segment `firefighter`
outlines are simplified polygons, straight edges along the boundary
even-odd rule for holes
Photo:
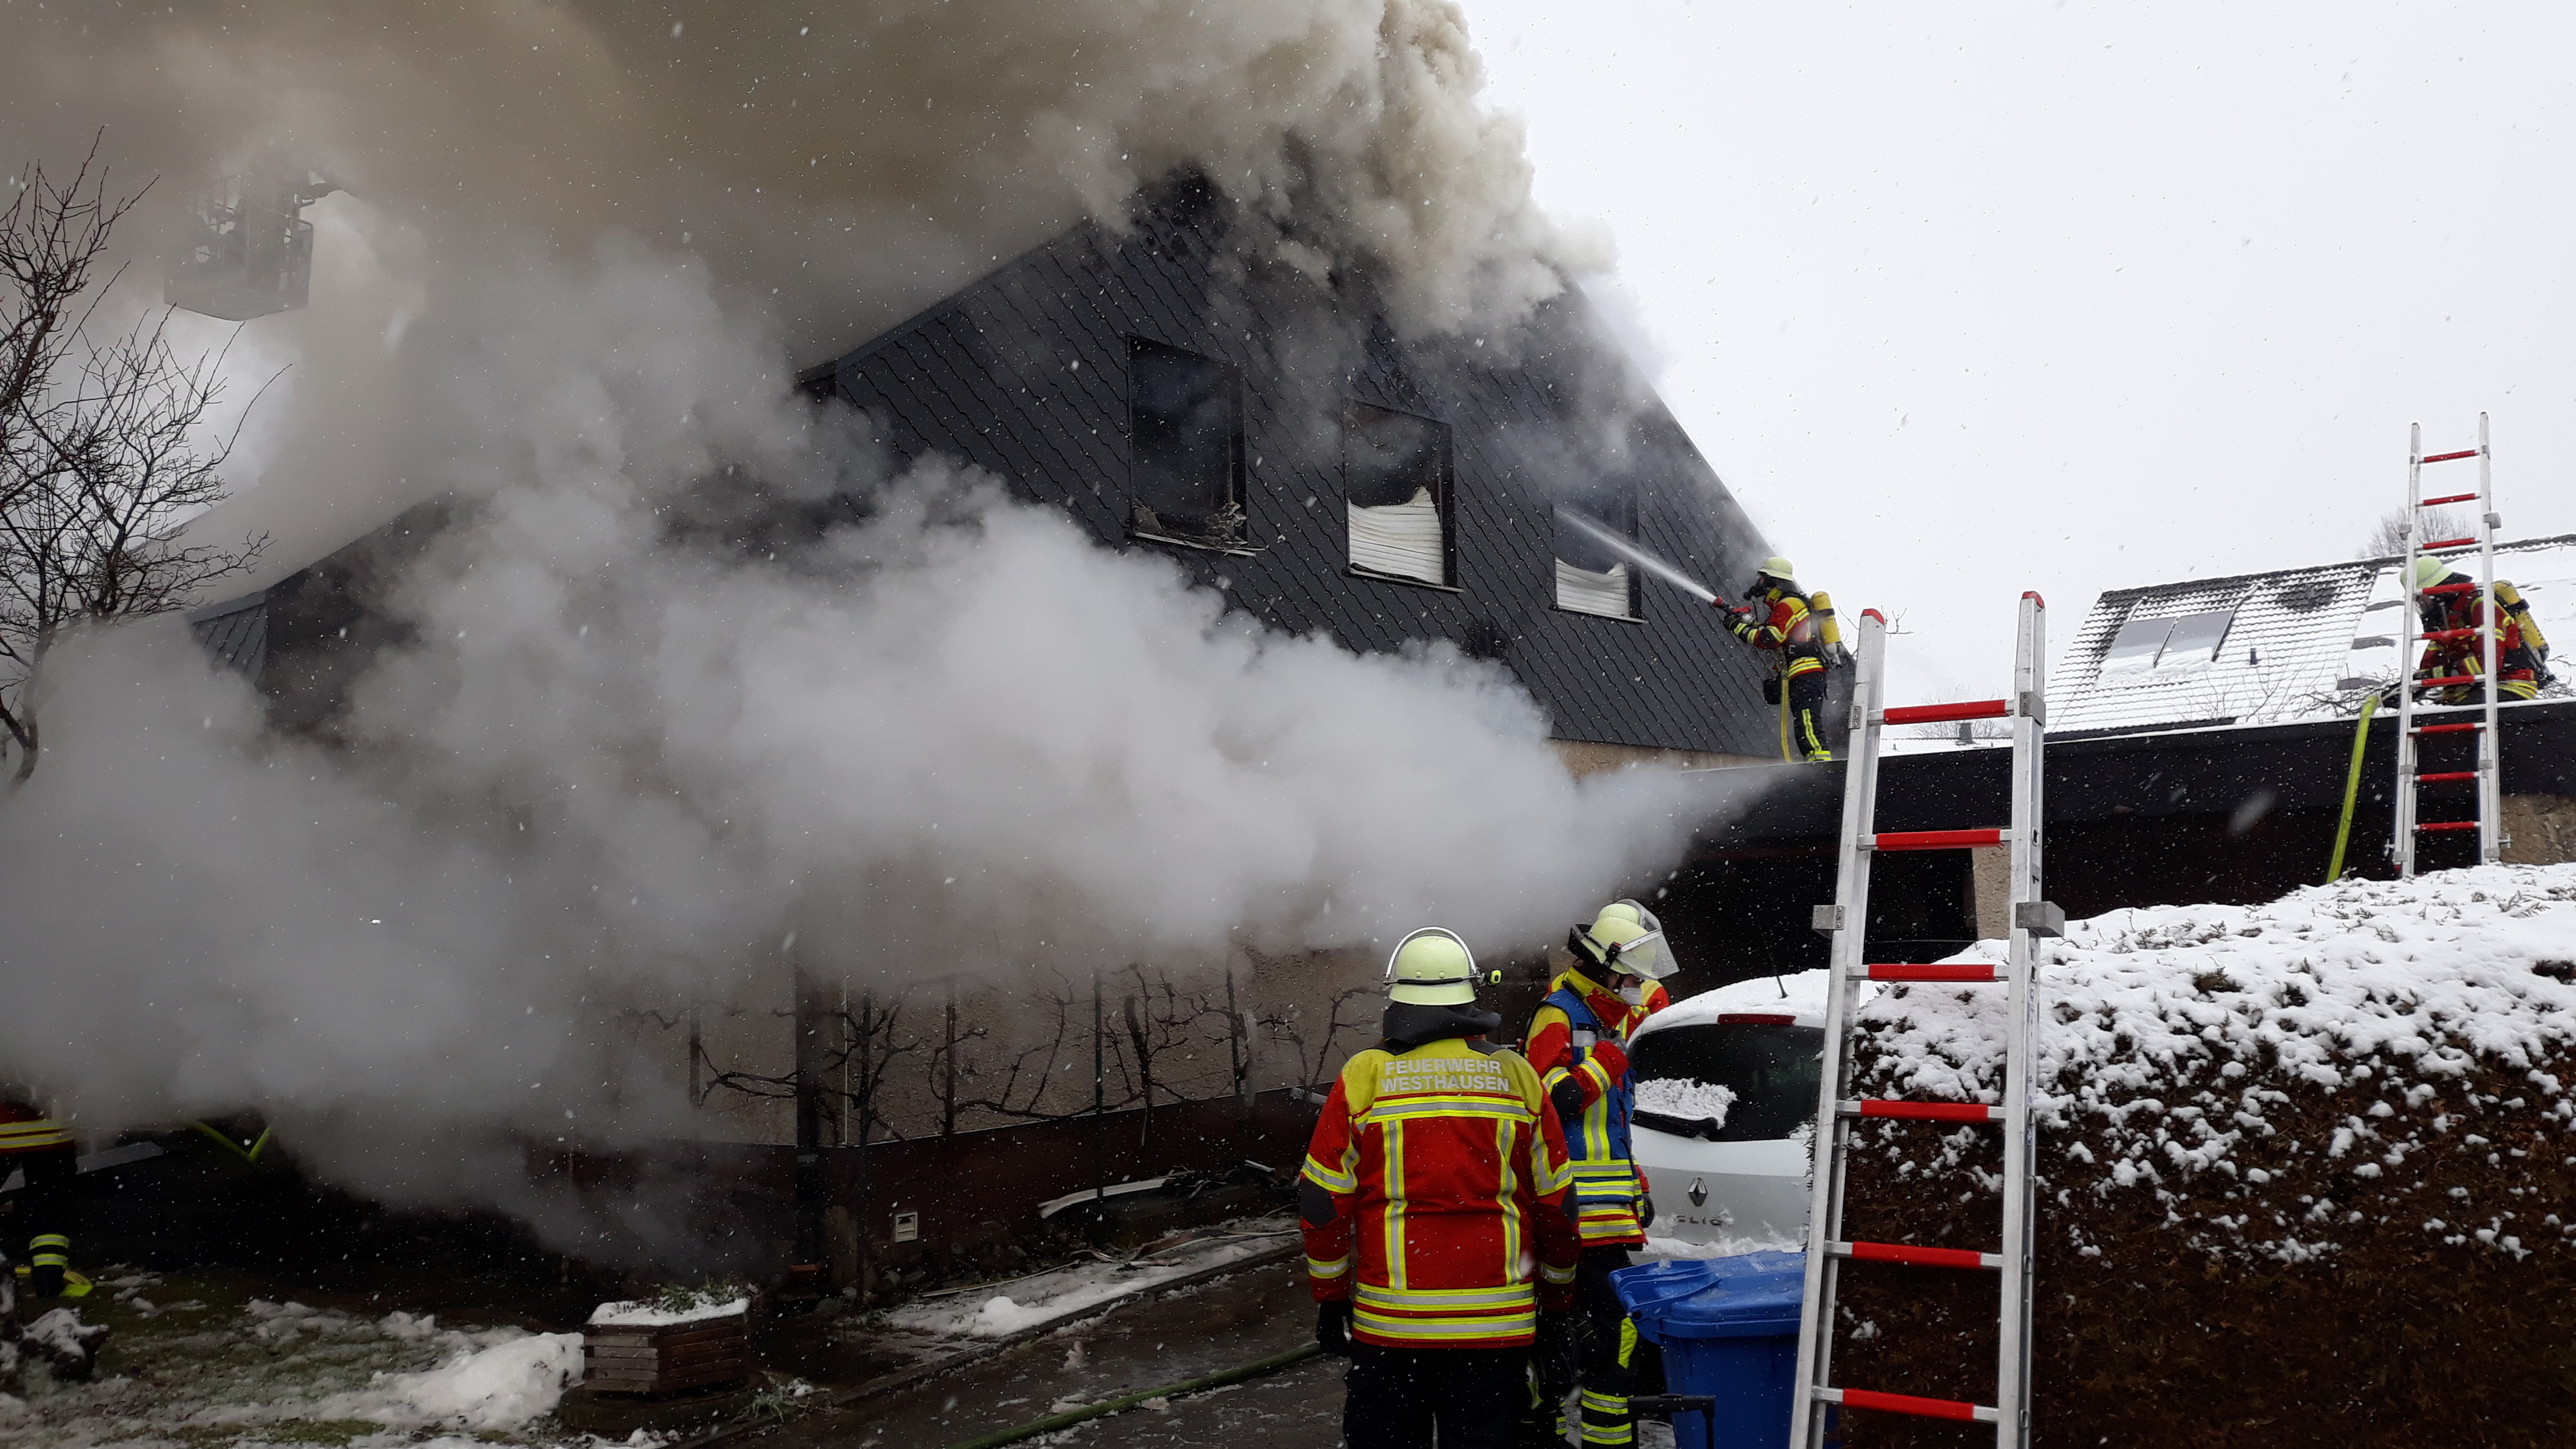
[[[1644,1019],[1671,1001],[1662,983],[1675,967],[1657,918],[1636,900],[1622,899],[1603,907],[1589,927],[1575,926],[1567,942],[1576,964],[1557,976],[1531,1023],[1526,1054],[1544,1083],[1563,1127],[1573,1172],[1582,1246],[1576,1285],[1575,1353],[1581,1388],[1582,1439],[1586,1445],[1625,1445],[1634,1442],[1629,1399],[1638,1378],[1640,1340],[1610,1282],[1611,1273],[1631,1265],[1633,1248],[1643,1246],[1654,1212],[1644,1181],[1631,1159],[1629,1129],[1634,1097],[1627,1046]]]
[[[15,1171],[24,1173],[12,1238],[23,1234],[27,1254],[14,1271],[29,1292],[36,1298],[83,1297],[90,1291],[90,1281],[71,1267],[69,1221],[71,1190],[76,1174],[76,1145],[69,1130],[31,1105],[27,1096],[0,1090],[0,1181]]]
[[[1571,1302],[1578,1250],[1564,1143],[1536,1072],[1519,1056],[1485,1040],[1500,1018],[1475,1007],[1473,955],[1456,934],[1433,927],[1407,935],[1390,957],[1382,1042],[1351,1057],[1327,1096],[1300,1178],[1299,1204],[1311,1289],[1319,1304],[1316,1339],[1328,1353],[1348,1356],[1343,1442],[1351,1449],[1428,1449],[1436,1440],[1441,1449],[1507,1449],[1531,1393],[1531,1359],[1544,1313],[1551,1329]]]
[[[1827,693],[1827,628],[1816,601],[1798,587],[1791,562],[1775,555],[1765,560],[1744,596],[1754,604],[1745,609],[1717,600],[1717,606],[1730,615],[1729,631],[1753,647],[1773,653],[1775,674],[1765,685],[1765,701],[1778,707],[1785,697],[1788,735],[1783,752],[1790,758],[1829,762],[1833,757],[1820,722]]]
[[[2482,630],[2489,613],[2488,601],[2469,578],[2451,570],[2446,560],[2424,555],[2414,564],[2425,634],[2451,634],[2455,637],[2429,639],[2414,677],[2419,681],[2467,677],[2473,682],[2431,688],[2418,684],[2421,695],[2446,706],[2482,703],[2486,692],[2478,677],[2485,669],[2485,643]],[[2500,621],[2496,644],[2498,699],[2527,700],[2538,696],[2540,658],[2526,637],[2518,614],[2509,606],[2494,611]],[[2457,589],[2450,593],[2422,592],[2437,588]]]

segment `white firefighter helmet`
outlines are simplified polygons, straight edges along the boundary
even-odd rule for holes
[[[1590,927],[1577,926],[1573,933],[1572,947],[1590,962],[1624,974],[1651,980],[1666,978],[1677,968],[1655,915],[1635,899],[1621,899],[1603,907]]]
[[[1475,961],[1469,948],[1460,936],[1441,927],[1417,929],[1402,939],[1390,955],[1385,976],[1392,1002],[1428,1006],[1462,1006],[1474,1003]]]
[[[2415,587],[2419,590],[2439,584],[2453,571],[2447,559],[2431,555],[2421,555],[2416,560],[2414,566]]]

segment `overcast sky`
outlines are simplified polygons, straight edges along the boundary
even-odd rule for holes
[[[2408,422],[2423,421],[2428,452],[2470,444],[2480,409],[2490,411],[2506,537],[2576,530],[2576,5],[1723,5],[1676,0],[1466,0],[1497,104],[1525,116],[1540,197],[1553,213],[1606,223],[1621,250],[1613,293],[1668,404],[1810,586],[1902,616],[1891,699],[1997,691],[2009,666],[2011,603],[2030,586],[2050,600],[2052,652],[2062,651],[2098,590],[2350,558],[2378,515],[2402,503]]]

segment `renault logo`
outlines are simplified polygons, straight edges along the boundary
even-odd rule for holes
[[[1703,1179],[1695,1178],[1688,1189],[1686,1194],[1693,1207],[1704,1206],[1708,1196]]]

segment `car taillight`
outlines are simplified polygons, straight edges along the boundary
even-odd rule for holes
[[[1720,1025],[1734,1024],[1778,1026],[1794,1025],[1796,1019],[1793,1014],[1743,1013],[1728,1013],[1718,1015],[1717,1020]]]

